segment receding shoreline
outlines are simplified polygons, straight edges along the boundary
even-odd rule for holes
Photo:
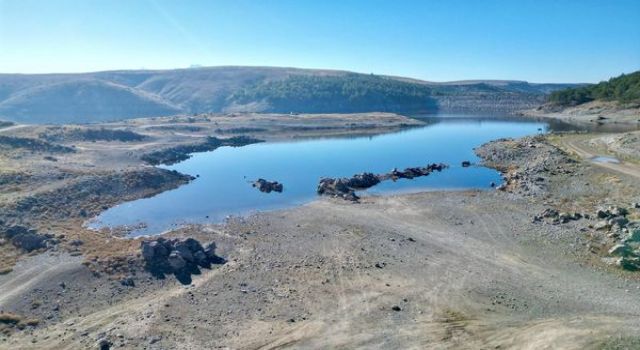
[[[48,250],[30,255],[16,254],[10,244],[0,245],[5,263],[15,270],[0,276],[0,309],[41,323],[21,330],[12,329],[0,341],[6,347],[92,347],[101,337],[123,347],[162,346],[252,348],[263,347],[350,348],[377,347],[386,348],[429,347],[473,348],[520,347],[536,344],[545,347],[574,349],[597,348],[611,336],[634,340],[640,325],[640,276],[602,262],[615,238],[595,228],[598,219],[561,220],[552,216],[536,222],[535,217],[550,208],[561,213],[594,213],[601,206],[620,205],[631,209],[630,220],[638,220],[631,203],[640,199],[636,176],[583,159],[584,152],[620,157],[622,164],[633,168],[637,134],[556,134],[490,142],[477,150],[488,166],[503,171],[507,186],[497,191],[441,191],[396,195],[363,197],[359,205],[333,199],[319,199],[303,206],[232,219],[217,225],[193,225],[167,233],[166,237],[190,237],[216,243],[227,264],[212,270],[203,270],[187,289],[174,279],[156,280],[145,271],[139,255],[140,239],[117,239],[108,232],[95,232],[82,227],[81,209],[112,205],[126,197],[87,197],[64,208],[65,187],[82,194],[82,181],[103,181],[106,177],[139,179],[138,172],[156,169],[141,162],[141,154],[167,147],[197,143],[213,129],[252,127],[251,136],[272,140],[305,137],[328,130],[278,128],[300,122],[293,116],[284,116],[280,124],[271,123],[277,116],[239,116],[206,119],[139,120],[103,125],[107,128],[126,129],[147,136],[138,141],[72,141],[76,152],[52,155],[57,161],[43,159],[46,154],[18,148],[0,155],[6,174],[0,205],[3,214],[17,202],[58,191],[61,202],[45,216],[15,217],[8,224],[23,223],[43,232],[55,232],[58,243]],[[343,124],[344,130],[330,130],[346,135],[354,131],[350,123],[373,125],[366,130],[391,130],[421,123],[399,116],[382,114],[371,117],[308,116],[313,122]],[[174,179],[150,188],[127,179],[129,198],[161,190]],[[41,125],[9,130],[10,136],[33,137],[48,130]],[[151,126],[192,125],[203,129],[167,128],[155,129]],[[133,287],[120,283],[126,277],[135,282]]]

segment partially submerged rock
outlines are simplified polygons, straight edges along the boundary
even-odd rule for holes
[[[256,188],[260,191],[266,193],[276,192],[281,193],[283,190],[283,185],[277,181],[270,181],[260,178],[251,185]]]
[[[192,238],[182,239],[172,239],[168,240],[161,237],[153,240],[146,240],[141,242],[141,250],[142,256],[146,264],[146,269],[159,278],[163,278],[165,274],[174,274],[179,281],[185,284],[191,283],[191,274],[200,274],[199,268],[211,268],[211,264],[223,264],[227,261],[215,254],[215,243],[212,242],[204,247],[196,240]]]
[[[340,198],[351,201],[358,201],[359,197],[355,193],[356,190],[363,190],[372,187],[385,180],[412,179],[416,177],[426,176],[435,171],[441,171],[449,166],[441,163],[434,163],[424,167],[417,167],[407,168],[402,171],[395,169],[386,174],[381,174],[377,175],[372,173],[366,173],[357,174],[349,178],[322,178],[319,183],[317,190],[317,194]]]

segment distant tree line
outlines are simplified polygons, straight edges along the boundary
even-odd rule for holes
[[[276,112],[329,112],[333,111],[352,112],[414,110],[422,110],[426,111],[435,107],[431,88],[423,84],[401,81],[381,76],[357,74],[315,76],[307,75],[294,75],[282,80],[268,81],[261,82],[249,87],[238,90],[229,97],[230,103],[245,104],[261,100],[270,104],[269,111]]]
[[[549,102],[559,105],[566,106],[573,106],[596,100],[615,101],[623,103],[640,102],[640,71],[629,74],[625,74],[597,84],[577,88],[573,88],[557,91],[550,94],[549,98]]]

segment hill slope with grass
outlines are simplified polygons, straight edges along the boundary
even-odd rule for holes
[[[266,67],[210,67],[190,69],[113,71],[73,74],[0,74],[0,119],[30,123],[86,123],[177,114],[214,113],[226,112],[329,113],[369,112],[374,111],[404,113],[465,112],[509,112],[525,108],[531,108],[543,103],[550,92],[572,86],[568,84],[535,84],[519,81],[468,81],[437,83],[401,77],[354,73],[345,71]]]

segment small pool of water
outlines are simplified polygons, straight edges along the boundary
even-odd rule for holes
[[[446,117],[429,118],[429,125],[393,133],[367,137],[333,138],[254,144],[239,148],[223,147],[211,152],[198,153],[186,161],[170,166],[161,167],[200,177],[191,183],[155,196],[122,204],[105,211],[90,223],[91,228],[124,226],[137,227],[131,231],[131,236],[155,234],[189,223],[219,222],[229,215],[245,215],[253,212],[291,207],[315,200],[318,182],[321,177],[344,177],[363,172],[385,173],[394,168],[402,169],[436,162],[450,165],[449,169],[411,180],[386,181],[364,192],[363,195],[424,191],[432,190],[489,189],[492,182],[499,184],[502,178],[496,170],[474,165],[463,169],[461,162],[465,160],[478,163],[473,148],[492,140],[505,137],[519,137],[547,131],[546,123],[526,121],[510,121],[467,117],[459,118]],[[282,193],[260,193],[250,182],[259,178],[279,181],[285,185]]]
[[[599,163],[620,163],[620,160],[614,157],[608,156],[596,156],[592,158],[591,157],[591,161]]]

